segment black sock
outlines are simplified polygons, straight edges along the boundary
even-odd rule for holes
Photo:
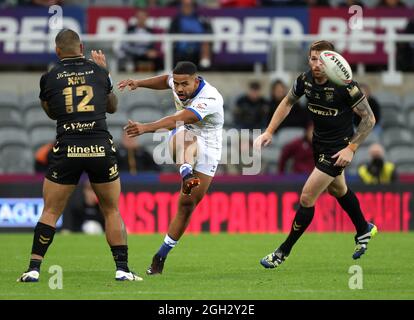
[[[38,259],[31,259],[30,262],[29,266],[29,270],[36,270],[40,271],[40,267],[42,260]]]
[[[292,227],[287,239],[285,241],[280,247],[280,249],[285,255],[289,255],[292,248],[295,243],[299,239],[306,229],[310,224],[313,218],[314,214],[314,206],[310,207],[302,207],[301,204],[297,211],[293,222]]]
[[[127,272],[129,272],[128,263],[128,246],[126,245],[120,245],[118,246],[111,246],[111,249],[116,266],[116,270],[121,270]]]
[[[345,195],[337,199],[337,200],[346,213],[347,213],[355,227],[358,234],[364,234],[368,227],[368,224],[364,217],[360,207],[359,201],[354,193],[348,188],[348,189]]]
[[[49,225],[39,222],[38,222],[34,230],[34,235],[33,240],[32,249],[31,253],[44,257],[49,247],[53,240],[56,229]],[[40,269],[41,260],[37,259],[31,259],[29,269]]]

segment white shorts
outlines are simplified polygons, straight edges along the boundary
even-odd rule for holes
[[[209,176],[214,176],[221,158],[221,148],[214,148],[207,145],[205,141],[202,137],[196,135],[197,139],[197,145],[198,145],[196,162],[194,168],[195,171],[202,173]],[[169,140],[178,132],[185,130],[192,131],[183,126],[182,126],[169,132]],[[221,141],[220,144],[221,147]]]

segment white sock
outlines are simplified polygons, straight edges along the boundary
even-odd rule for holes
[[[185,163],[181,165],[179,170],[180,172],[181,177],[183,178],[189,174],[191,174],[193,173],[193,169],[191,165],[192,164]]]
[[[170,247],[173,248],[177,245],[178,241],[177,241],[173,239],[167,234],[164,239],[164,243]]]

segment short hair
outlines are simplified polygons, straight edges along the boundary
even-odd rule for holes
[[[81,42],[78,33],[70,29],[62,29],[57,35],[55,39],[55,42],[56,46],[66,53],[75,53],[79,50]]]
[[[254,80],[250,82],[249,83],[249,88],[252,90],[259,90],[261,89],[261,85],[259,81]]]
[[[311,51],[322,51],[326,50],[335,51],[335,47],[334,46],[331,42],[324,40],[318,40],[320,41],[316,41],[311,44],[309,50],[309,56],[311,55]]]
[[[197,73],[197,67],[194,63],[187,61],[179,61],[173,70],[173,74],[182,74],[193,75]]]

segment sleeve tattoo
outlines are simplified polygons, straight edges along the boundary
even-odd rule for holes
[[[354,143],[360,145],[370,133],[375,124],[375,117],[368,102],[366,98],[365,98],[352,110],[362,118],[358,126],[354,135],[351,140],[351,143]]]

